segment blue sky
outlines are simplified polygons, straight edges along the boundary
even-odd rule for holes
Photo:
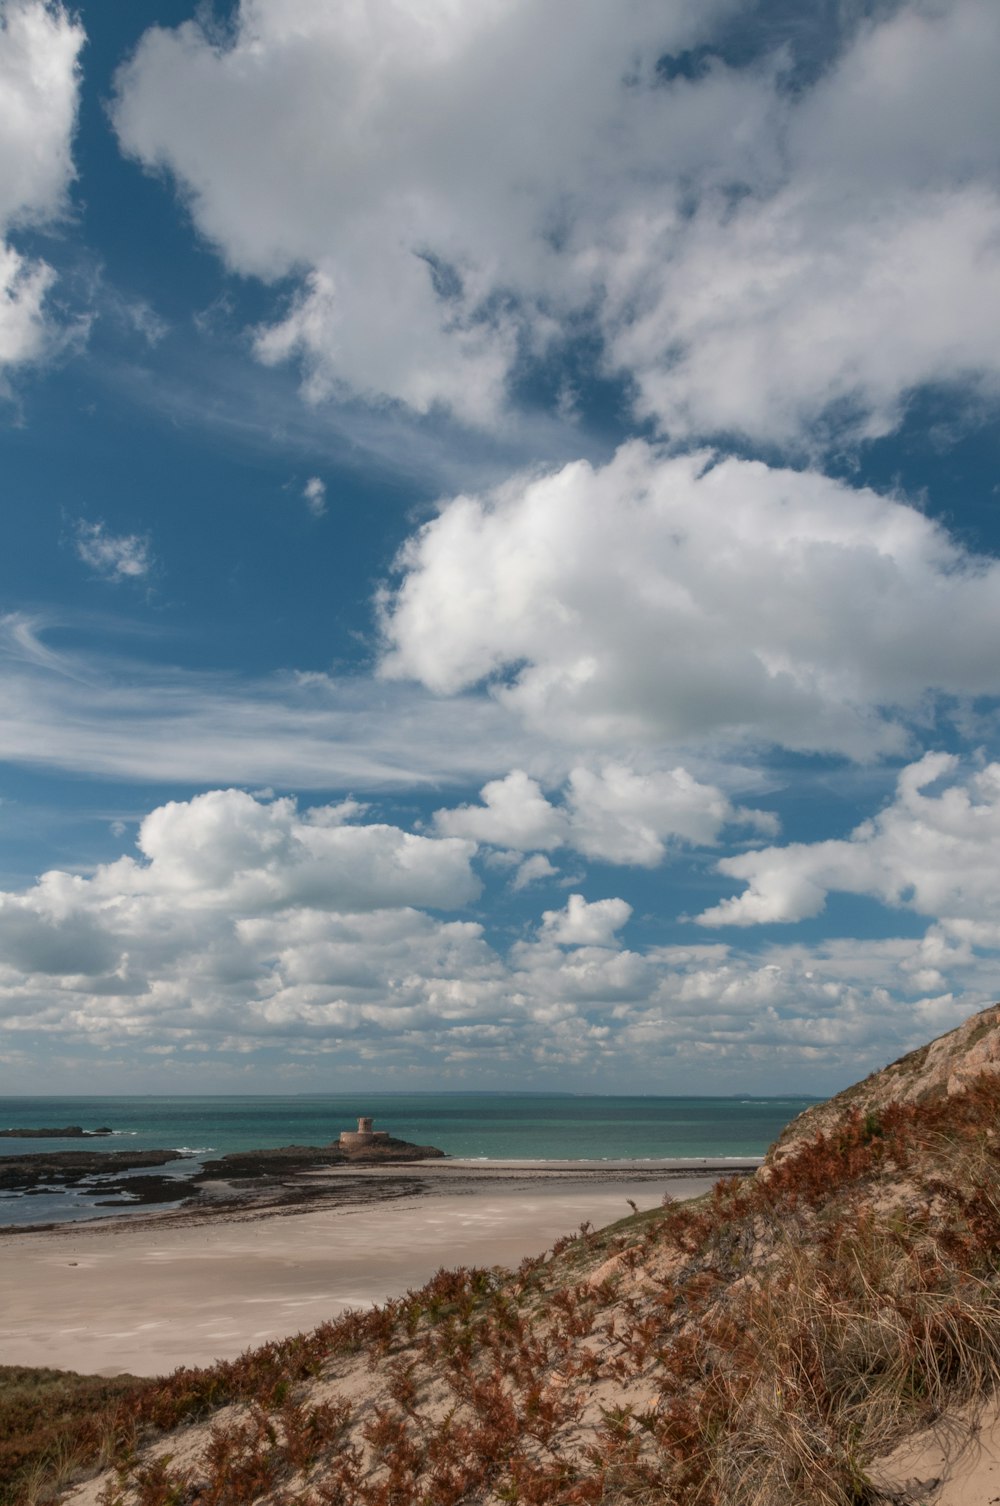
[[[233,6],[0,3],[0,398],[5,546],[0,553],[0,1092],[555,1088],[585,1091],[827,1093],[991,1002],[1000,937],[1000,589],[997,408],[1000,389],[1000,188],[996,147],[1000,15],[991,1],[579,0],[572,29],[546,0],[246,0]]]

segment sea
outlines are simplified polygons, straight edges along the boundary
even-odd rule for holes
[[[413,1143],[435,1146],[451,1157],[484,1161],[588,1161],[615,1164],[691,1158],[743,1159],[763,1155],[787,1123],[817,1100],[797,1097],[678,1097],[484,1093],[394,1094],[351,1096],[139,1096],[21,1097],[0,1099],[0,1129],[78,1126],[90,1131],[107,1126],[113,1134],[99,1138],[0,1139],[0,1158],[66,1150],[175,1149],[178,1157],[156,1173],[178,1178],[179,1189],[198,1163],[230,1152],[290,1145],[324,1145],[336,1139],[341,1129],[354,1129],[359,1115],[373,1115],[376,1127]],[[127,1192],[110,1199],[102,1178],[98,1174],[73,1190],[42,1186],[29,1194],[0,1191],[0,1226],[128,1215],[135,1205]]]

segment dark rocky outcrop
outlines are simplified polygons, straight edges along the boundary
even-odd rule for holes
[[[198,1182],[221,1178],[226,1180],[288,1175],[299,1171],[353,1165],[396,1164],[443,1157],[444,1153],[436,1147],[420,1146],[390,1136],[373,1144],[353,1150],[342,1150],[337,1142],[324,1146],[290,1146],[230,1153],[216,1160],[205,1162],[202,1170],[194,1180]]]
[[[10,1191],[30,1189],[40,1184],[72,1186],[87,1177],[161,1166],[178,1159],[176,1150],[151,1150],[114,1152],[72,1151],[18,1155],[0,1158],[0,1190]]]
[[[109,1136],[115,1132],[110,1128],[105,1126],[89,1131],[77,1125],[58,1128],[12,1128],[0,1129],[0,1138],[32,1139],[37,1138],[85,1138]]]
[[[336,1144],[332,1147],[349,1164],[370,1164],[404,1162],[444,1157],[445,1153],[436,1147],[416,1145],[391,1136],[387,1136],[374,1144],[354,1150],[339,1150]]]
[[[287,1208],[318,1203],[334,1195],[327,1178],[320,1180],[301,1174],[359,1165],[388,1166],[444,1156],[436,1147],[414,1145],[388,1136],[371,1145],[345,1151],[335,1142],[326,1146],[289,1146],[231,1153],[203,1164],[188,1158],[186,1167],[175,1166],[169,1174],[157,1175],[154,1169],[180,1160],[177,1150],[115,1151],[80,1150],[18,1154],[0,1158],[0,1192],[31,1197],[77,1189],[94,1195],[94,1207],[101,1208],[172,1203],[214,1211],[228,1207]],[[415,1184],[407,1181],[397,1188],[382,1179],[373,1195],[381,1197],[412,1194]],[[365,1200],[353,1179],[344,1178],[340,1195],[352,1201]],[[137,1176],[136,1171],[151,1171],[151,1175]]]
[[[175,1177],[153,1175],[137,1178],[131,1173],[163,1166],[178,1159],[176,1150],[143,1151],[70,1151],[16,1155],[0,1158],[0,1192],[30,1197],[87,1188],[104,1199],[99,1205],[121,1207],[123,1202],[145,1204],[181,1201],[187,1194],[187,1183]]]

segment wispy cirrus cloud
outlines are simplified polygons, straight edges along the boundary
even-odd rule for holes
[[[478,782],[504,767],[524,765],[545,771],[556,762],[543,743],[525,734],[503,709],[481,696],[440,703],[415,686],[384,687],[360,675],[335,679],[322,674],[280,674],[263,677],[203,672],[52,645],[59,622],[10,613],[0,621],[0,759],[27,766],[143,782],[269,784],[302,789],[319,788],[392,789]]]

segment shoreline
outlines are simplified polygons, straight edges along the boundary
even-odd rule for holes
[[[313,1185],[307,1201],[275,1201],[268,1205],[225,1202],[225,1188],[214,1206],[136,1212],[130,1216],[68,1221],[39,1229],[16,1225],[0,1243],[0,1349],[6,1362],[99,1374],[161,1375],[181,1365],[203,1365],[312,1327],[351,1308],[370,1306],[423,1284],[441,1267],[516,1265],[526,1256],[539,1254],[586,1221],[598,1228],[628,1216],[633,1202],[642,1210],[658,1206],[665,1194],[682,1199],[706,1193],[722,1173],[738,1174],[732,1163],[706,1158],[696,1166],[689,1161],[613,1168],[593,1163],[552,1167],[434,1161],[300,1173]],[[279,1190],[294,1197],[299,1186]]]
[[[43,1218],[35,1222],[0,1222],[0,1243],[25,1235],[106,1224],[133,1227],[140,1220],[186,1222],[255,1213],[309,1211],[367,1199],[348,1191],[354,1181],[436,1179],[476,1181],[551,1179],[573,1182],[612,1177],[636,1181],[710,1175],[736,1175],[755,1171],[764,1158],[758,1156],[619,1159],[489,1158],[440,1157],[394,1161],[274,1166],[253,1176],[231,1175],[205,1176],[202,1162],[193,1162],[190,1177],[133,1176],[131,1184],[144,1194],[135,1203],[106,1204],[107,1212],[88,1212],[79,1217]],[[9,1200],[21,1206],[30,1192]],[[68,1184],[62,1194],[70,1197],[76,1188]],[[390,1187],[383,1186],[382,1197],[393,1196]],[[127,1189],[131,1183],[124,1180],[118,1185]]]

